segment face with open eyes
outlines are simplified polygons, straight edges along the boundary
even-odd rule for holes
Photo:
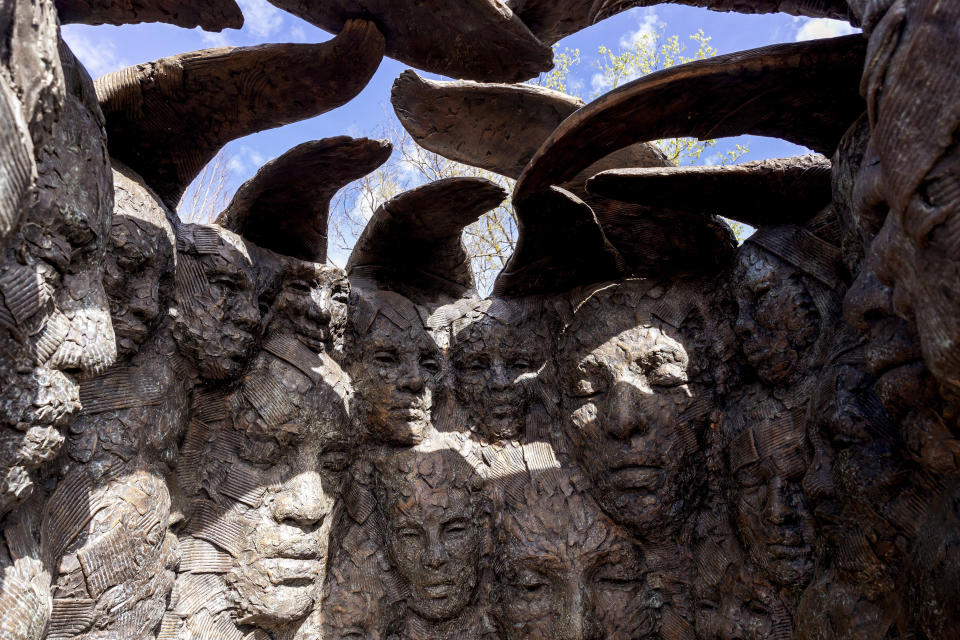
[[[761,437],[746,432],[731,445],[731,459],[749,460],[749,455],[732,449],[747,447],[752,451],[761,450],[760,456],[732,471],[735,482],[735,521],[753,563],[777,585],[785,587],[801,587],[809,581],[813,570],[812,549],[815,524],[802,490],[802,481],[808,466],[803,448],[803,433],[795,434],[794,439],[798,444],[797,448],[779,449],[765,445]],[[746,444],[751,435],[758,444]],[[787,440],[782,433],[774,437]]]
[[[213,226],[207,227],[219,242],[219,250],[215,254],[208,250],[199,255],[187,251],[179,254],[175,273],[177,305],[173,333],[181,352],[193,360],[203,378],[214,380],[228,379],[241,373],[255,345],[255,335],[260,319],[256,296],[252,263],[241,239],[228,231]]]
[[[768,384],[774,384],[790,377],[805,349],[813,344],[819,332],[819,318],[812,299],[801,281],[796,269],[784,263],[764,250],[748,242],[740,251],[738,263],[734,273],[735,290],[738,313],[735,329],[746,359],[762,381]]]
[[[553,496],[538,496],[536,503],[510,509],[504,516],[499,530],[496,550],[494,598],[505,640],[630,640],[646,636],[654,630],[655,623],[646,604],[642,561],[639,550],[614,524],[607,520],[589,497],[575,493],[569,496],[558,490]]]
[[[454,451],[413,454],[396,461],[397,468],[380,474],[377,495],[378,505],[385,518],[390,557],[397,571],[409,586],[408,607],[419,616],[432,622],[452,619],[471,603],[479,578],[484,526],[479,510],[480,494],[472,470]]]
[[[451,358],[456,379],[454,391],[461,407],[466,410],[472,422],[486,438],[497,440],[516,439],[522,432],[529,402],[536,376],[546,360],[546,348],[533,336],[522,335],[516,328],[489,318],[483,318],[471,325],[458,339]]]
[[[343,329],[349,292],[349,284],[344,273],[338,268],[310,263],[302,263],[298,261],[285,276],[281,289],[273,305],[273,313],[268,331],[273,332],[282,331],[293,335],[316,352],[329,351],[334,347],[335,333]]]
[[[413,445],[421,441],[431,425],[433,401],[441,366],[441,352],[432,337],[422,327],[414,325],[404,330],[383,315],[379,313],[366,335],[358,338],[361,343],[359,357],[350,368],[361,420],[373,438],[381,443],[405,446]]]
[[[722,580],[717,585],[708,585],[699,580],[694,582],[697,601],[696,620],[696,637],[705,640],[787,640],[790,636],[791,618],[772,585],[750,572],[746,566],[731,566]]]
[[[689,464],[691,443],[696,443],[693,427],[679,418],[694,398],[687,384],[688,357],[682,345],[655,326],[637,326],[615,335],[576,361],[566,365],[563,372],[570,434],[575,453],[594,484],[596,498],[605,511],[642,537],[654,534],[668,535],[671,524],[676,524],[685,514],[692,471]]]

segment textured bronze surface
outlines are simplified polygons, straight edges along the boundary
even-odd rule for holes
[[[501,187],[476,177],[441,180],[400,194],[376,208],[344,269],[324,264],[331,196],[388,159],[388,143],[342,136],[303,144],[264,166],[213,224],[185,224],[169,207],[191,176],[228,139],[343,103],[366,83],[387,47],[450,70],[482,42],[445,44],[441,36],[525,21],[546,40],[637,2],[474,4],[456,22],[443,4],[426,20],[418,3],[364,4],[379,26],[352,20],[332,43],[187,54],[94,83],[59,38],[54,0],[0,2],[0,328],[0,636],[5,640],[954,640],[960,632],[960,197],[958,61],[960,8],[939,0],[849,3],[865,35],[723,56],[644,78],[588,105],[532,87],[425,80],[408,71],[394,85],[393,105],[416,140],[447,157],[517,177],[518,246],[486,299],[477,294],[461,231],[506,197]],[[779,134],[832,154],[719,167],[672,167],[645,140],[670,135],[745,133]],[[510,66],[478,57],[467,66],[492,78],[527,77],[529,58]],[[775,7],[804,15],[845,17],[848,8],[833,2],[783,2]],[[342,26],[344,8],[301,2],[298,12]],[[717,212],[754,225],[757,231],[737,247]],[[744,12],[767,11],[772,2],[694,3]],[[171,108],[195,146],[169,134]],[[273,65],[300,60],[294,81]],[[261,77],[271,77],[270,100],[259,100]],[[104,4],[143,17],[140,5]]]

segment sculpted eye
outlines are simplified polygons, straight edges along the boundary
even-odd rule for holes
[[[439,372],[440,368],[439,362],[434,356],[430,355],[421,356],[419,363],[421,367],[431,373],[435,373]]]
[[[335,452],[329,452],[325,454],[322,459],[322,466],[326,469],[332,471],[342,471],[349,465],[350,459],[349,455],[346,452],[339,451]]]
[[[287,284],[287,289],[301,293],[308,294],[311,292],[311,288],[309,284],[303,281],[294,281]]]
[[[679,386],[688,382],[688,378],[686,372],[681,365],[674,363],[664,363],[647,374],[648,381],[651,385],[660,386]]]
[[[770,614],[769,609],[762,602],[755,600],[751,600],[748,605],[748,608],[751,613],[757,616],[765,616]]]
[[[414,540],[419,539],[420,535],[419,531],[413,528],[408,527],[402,528],[395,531],[395,534],[398,538],[410,541],[410,540]]]
[[[581,379],[575,384],[572,395],[575,397],[586,398],[594,397],[599,395],[606,391],[606,390],[601,382],[595,380]]]
[[[378,363],[384,365],[395,365],[398,361],[398,357],[396,353],[391,351],[378,351],[374,353],[374,360]]]

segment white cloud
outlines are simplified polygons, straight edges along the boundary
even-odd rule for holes
[[[838,37],[859,32],[860,30],[853,27],[848,23],[843,21],[824,18],[803,18],[798,20],[800,25],[795,37],[795,41],[803,41],[824,38]]]
[[[658,31],[662,26],[657,13],[651,6],[642,10],[639,14],[638,28],[626,34],[621,38],[619,43],[622,48],[627,48],[632,49],[641,44],[655,37]]]
[[[130,66],[131,64],[118,54],[114,43],[104,38],[98,38],[95,42],[79,32],[82,26],[67,25],[62,28],[62,36],[70,48],[93,78]]]
[[[294,42],[306,42],[307,38],[306,32],[304,28],[299,25],[294,25],[289,31],[290,39]]]
[[[271,4],[266,0],[236,0],[243,12],[245,18],[244,29],[248,31],[253,35],[260,38],[267,38],[279,32],[283,25],[284,15],[280,9]]]
[[[237,151],[229,153],[229,158],[227,163],[227,167],[230,173],[234,176],[242,178],[254,174],[266,161],[263,155],[256,150],[246,146],[241,146]]]
[[[232,43],[226,33],[222,32],[209,32],[201,30],[199,27],[195,27],[195,31],[200,34],[205,45],[211,47],[221,47],[232,46]]]

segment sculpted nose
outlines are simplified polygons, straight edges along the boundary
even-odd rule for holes
[[[871,268],[865,267],[848,291],[844,300],[843,316],[846,323],[861,331],[866,332],[870,330],[870,323],[880,318],[893,314],[891,289],[881,283]]]
[[[490,384],[492,390],[501,391],[507,390],[511,386],[513,381],[509,377],[506,368],[502,362],[495,362],[492,367],[492,376]]]
[[[629,439],[632,435],[646,433],[649,426],[649,418],[644,407],[650,394],[645,392],[635,381],[620,380],[614,384],[608,395],[604,424],[605,428],[611,435],[620,439]]]
[[[424,567],[435,570],[439,569],[445,564],[446,558],[446,554],[443,546],[436,535],[428,534],[428,540],[421,557],[421,561]]]
[[[778,477],[774,477],[768,486],[768,491],[767,500],[764,512],[766,520],[774,524],[783,524],[790,518],[791,511],[787,495],[787,483],[782,479]]]
[[[590,595],[581,585],[573,587],[569,599],[569,606],[565,618],[561,623],[562,629],[557,640],[603,640],[604,636],[602,627],[597,619]]]
[[[274,520],[279,523],[294,523],[299,526],[310,527],[321,524],[327,513],[327,507],[318,473],[313,472],[299,474],[286,482],[274,498],[272,510]]]
[[[425,385],[424,379],[420,374],[418,366],[414,363],[407,363],[403,368],[397,383],[398,388],[409,393],[417,394],[421,392]]]
[[[744,340],[752,336],[756,330],[752,309],[747,304],[740,304],[736,320],[734,326],[734,331],[736,335],[740,340]]]

